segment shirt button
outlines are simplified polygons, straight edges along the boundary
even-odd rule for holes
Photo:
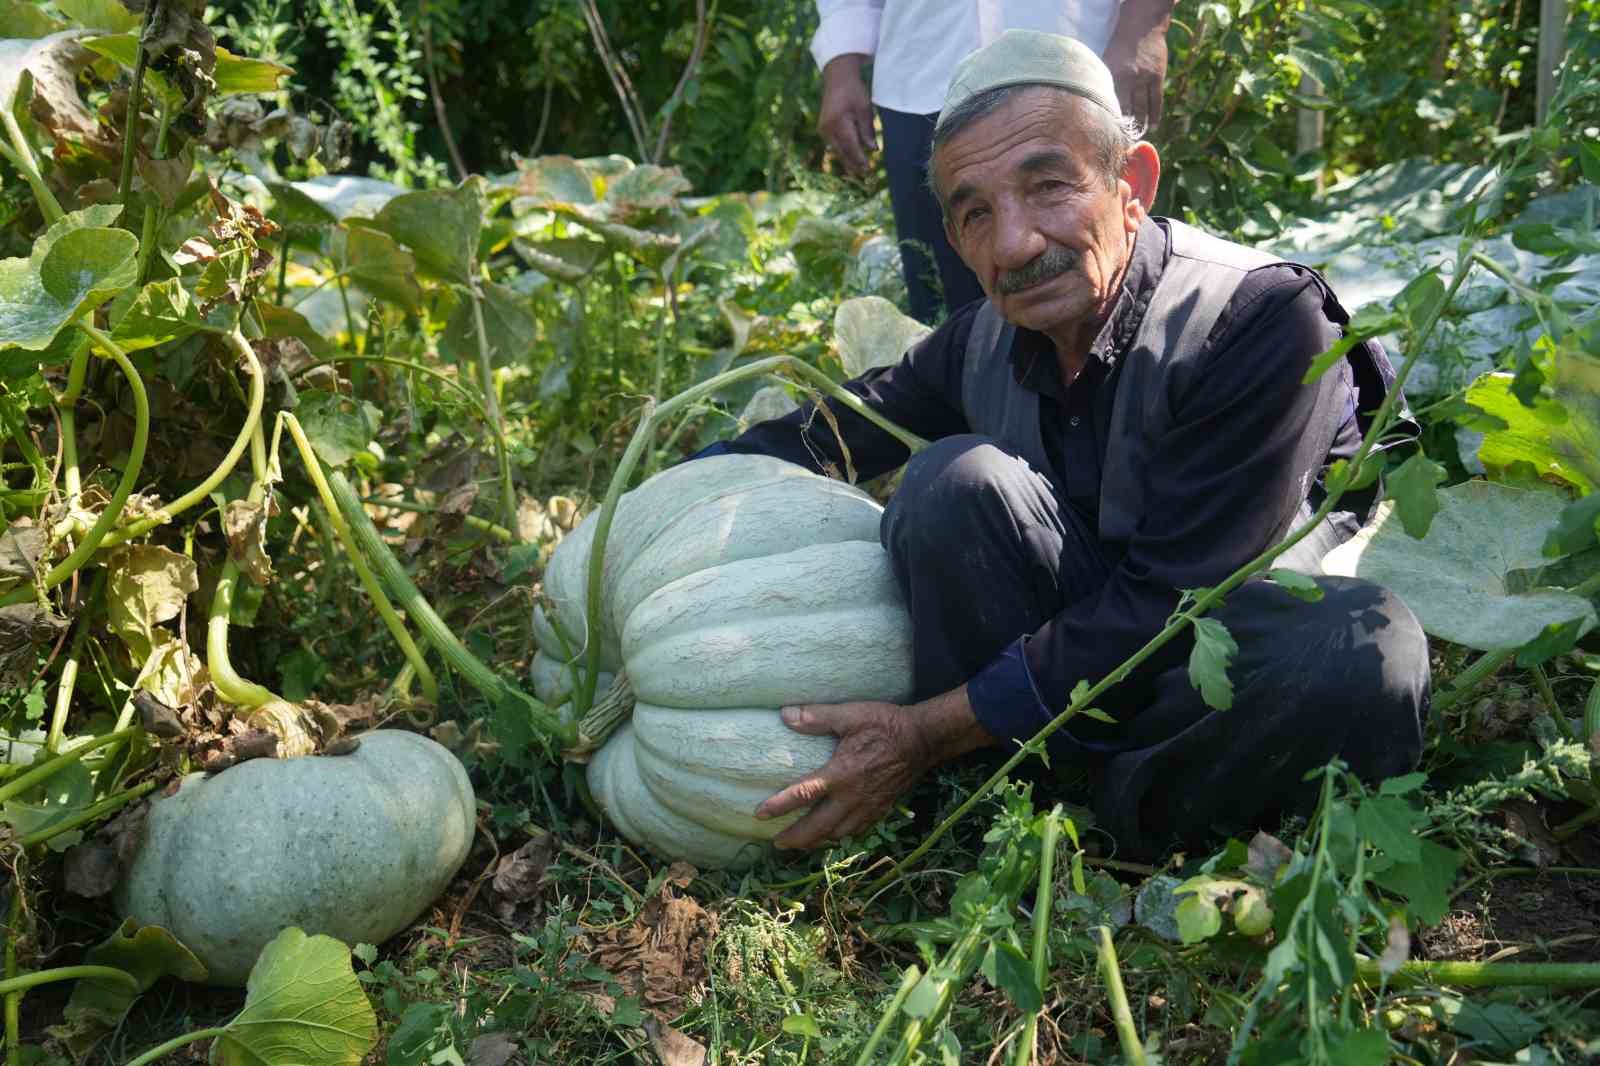
[[[1080,416],[1073,415],[1069,419],[1069,426],[1076,427],[1080,424]]]

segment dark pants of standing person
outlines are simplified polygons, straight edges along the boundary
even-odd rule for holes
[[[937,116],[911,114],[878,108],[883,134],[883,155],[912,316],[931,326],[943,317],[942,311],[953,311],[984,295],[974,273],[963,263],[946,239],[941,210],[927,183],[927,165]]]
[[[1176,639],[1132,678],[1108,691],[1096,704],[1119,721],[1115,727],[1081,719],[1069,724],[1075,761],[1091,769],[1096,817],[1124,854],[1153,855],[1172,843],[1201,843],[1214,832],[1276,827],[1281,814],[1309,811],[1320,783],[1303,777],[1337,756],[1369,782],[1408,772],[1418,762],[1430,688],[1427,640],[1410,609],[1383,587],[1351,578],[1317,577],[1325,595],[1307,604],[1267,581],[1247,581],[1209,614],[1225,624],[1240,648],[1228,672],[1234,684],[1234,705],[1224,712],[1208,708],[1186,674],[1190,639]],[[912,616],[916,697],[927,698],[961,685],[1020,636],[1100,589],[1116,565],[1077,512],[1059,502],[1049,480],[987,438],[969,435],[942,439],[912,458],[883,518],[882,537]],[[1281,559],[1277,565],[1315,573],[1320,548],[1302,558]]]

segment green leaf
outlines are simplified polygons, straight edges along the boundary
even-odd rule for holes
[[[1439,508],[1436,492],[1438,486],[1446,479],[1446,470],[1419,451],[1408,458],[1386,478],[1386,498],[1394,501],[1399,519],[1407,534],[1418,539],[1425,536]]]
[[[218,1040],[214,1051],[225,1066],[285,1066],[295,1063],[322,1066],[357,1066],[377,1041],[377,1019],[351,967],[349,949],[337,939],[322,935],[308,937],[299,928],[287,928],[263,948],[248,978],[245,1006]]]
[[[1312,577],[1292,570],[1280,569],[1272,569],[1267,572],[1266,577],[1296,598],[1306,602],[1319,602],[1323,596],[1323,591]]]
[[[1176,905],[1175,916],[1178,932],[1184,944],[1197,943],[1219,934],[1222,927],[1222,914],[1215,902],[1205,892],[1196,892],[1189,895]]]
[[[0,808],[0,822],[10,826],[19,837],[47,830],[90,806],[95,800],[93,774],[79,762],[70,764],[37,786],[5,802]],[[82,840],[82,832],[77,830],[57,835],[49,840],[48,845],[52,851],[62,851]]]
[[[528,299],[509,287],[492,283],[483,283],[482,288],[482,311],[491,364],[497,366],[516,366],[527,365],[538,334],[538,325]],[[478,337],[472,300],[468,298],[459,302],[440,340],[441,353],[474,366],[478,358]]]
[[[782,1030],[786,1033],[803,1036],[812,1039],[820,1039],[823,1034],[815,1019],[811,1015],[804,1013],[786,1015],[781,1024]]]
[[[1547,534],[1543,547],[1543,554],[1550,558],[1556,558],[1586,550],[1600,541],[1600,492],[1596,492],[1568,504],[1559,514],[1556,524]]]
[[[1600,359],[1572,348],[1552,348],[1541,354],[1538,368],[1542,381],[1529,408],[1517,396],[1518,381],[1513,375],[1498,373],[1483,375],[1467,390],[1467,402],[1506,422],[1507,428],[1486,433],[1478,455],[1492,476],[1520,461],[1530,462],[1542,477],[1558,479],[1575,487],[1582,496],[1600,487]]]
[[[1199,618],[1194,621],[1195,641],[1189,660],[1188,668],[1191,684],[1199,690],[1205,703],[1214,709],[1225,710],[1232,706],[1233,686],[1226,670],[1238,651],[1237,644],[1223,623],[1211,618]]]
[[[1537,588],[1520,592],[1512,582],[1514,571],[1542,568],[1550,560],[1542,553],[1546,535],[1567,503],[1564,494],[1553,491],[1515,488],[1483,481],[1470,481],[1438,491],[1440,509],[1424,539],[1416,540],[1401,530],[1393,501],[1381,502],[1372,520],[1351,540],[1333,550],[1322,560],[1325,573],[1365,578],[1392,589],[1409,606],[1430,635],[1484,651],[1517,649],[1540,635],[1551,624],[1578,620],[1586,629],[1595,623],[1595,609],[1587,599],[1564,591]]]
[[[1576,618],[1568,621],[1550,624],[1536,637],[1517,650],[1516,663],[1521,668],[1528,669],[1564,654],[1575,646],[1586,630],[1584,618]]]
[[[213,73],[216,94],[220,96],[234,94],[267,94],[277,92],[282,86],[282,81],[292,73],[291,68],[267,60],[238,56],[221,46],[215,48],[216,63]]]
[[[1408,912],[1425,924],[1432,925],[1442,920],[1449,907],[1449,890],[1453,885],[1462,859],[1458,852],[1427,839],[1420,839],[1418,861],[1397,864],[1376,874],[1374,879],[1381,887],[1406,899]]]
[[[519,161],[518,193],[538,203],[557,202],[580,204],[595,202],[594,183],[588,172],[569,156],[553,155]]]
[[[0,346],[12,346],[37,352],[50,348],[59,331],[77,317],[133,283],[136,272],[137,239],[127,231],[82,223],[87,220],[98,221],[116,213],[115,205],[104,205],[66,216],[35,241],[30,259],[0,259]]]
[[[416,261],[412,253],[403,248],[385,232],[362,226],[352,226],[345,231],[345,252],[349,278],[368,292],[397,305],[409,313],[416,313],[421,307],[422,291],[416,279]]]
[[[1386,1066],[1391,1060],[1391,1044],[1385,1031],[1374,1029],[1357,1029],[1338,1034],[1328,1044],[1328,1061],[1344,1066]]]
[[[834,328],[839,358],[847,376],[853,378],[872,368],[895,365],[909,348],[932,331],[924,324],[901,313],[893,303],[879,296],[866,296],[847,300],[839,305],[834,318]]]
[[[206,327],[192,298],[179,279],[174,278],[146,284],[115,320],[111,335],[126,351],[138,351],[188,336]]]
[[[1364,800],[1356,811],[1357,826],[1363,837],[1398,862],[1416,862],[1420,857],[1420,840],[1415,832],[1427,822],[1427,817],[1402,798],[1381,795]]]
[[[1331,893],[1325,890],[1317,898],[1317,902],[1311,913],[1308,932],[1311,939],[1312,961],[1320,965],[1333,988],[1346,988],[1355,981],[1355,961],[1348,937],[1339,919]]]
[[[26,40],[38,39],[62,30],[64,25],[30,0],[0,0],[0,38]]]
[[[910,1018],[927,1018],[937,1008],[940,990],[944,980],[931,970],[924,974],[904,1000],[901,1009]]]
[[[1344,329],[1344,335],[1327,351],[1317,357],[1303,377],[1302,384],[1312,384],[1342,359],[1354,347],[1366,339],[1395,331],[1405,322],[1399,313],[1374,304],[1364,307],[1354,315]]]
[[[313,449],[322,462],[333,467],[343,466],[357,453],[364,451],[379,429],[376,412],[367,405],[337,394],[320,390],[306,390],[299,393],[296,414]]]
[[[436,277],[464,285],[471,284],[474,278],[479,238],[487,205],[485,180],[474,175],[453,189],[439,189],[406,193],[389,200],[370,223],[411,249],[421,270]]]
[[[1422,772],[1415,772],[1383,780],[1379,787],[1379,794],[1385,796],[1397,796],[1406,795],[1418,790],[1428,781],[1427,774]]]
[[[1435,272],[1429,271],[1413,279],[1394,299],[1394,305],[1405,317],[1406,322],[1414,333],[1421,330],[1432,317],[1438,314],[1443,304],[1447,290]]]
[[[138,28],[140,21],[139,16],[131,12],[118,0],[56,0],[56,6],[61,12],[84,28],[115,33],[124,33]]]
[[[1530,1045],[1547,1027],[1547,1023],[1535,1015],[1514,1004],[1502,1002],[1485,1003],[1463,1000],[1460,1008],[1450,1022],[1451,1028],[1502,1053],[1512,1053]]]
[[[136,990],[121,982],[92,978],[77,981],[63,1013],[70,1031],[69,1043],[85,1052],[96,1041],[119,1025],[139,995],[164,976],[173,976],[185,981],[198,982],[206,980],[208,972],[204,964],[166,929],[153,925],[140,926],[134,919],[128,919],[104,941],[85,952],[83,964],[114,967],[130,974],[139,982]]]
[[[1031,962],[1012,943],[992,941],[982,963],[982,973],[992,986],[1004,992],[1020,1012],[1027,1014],[1037,1011],[1043,1006],[1042,992],[1035,979]]]

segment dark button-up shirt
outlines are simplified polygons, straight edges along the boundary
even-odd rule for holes
[[[1343,314],[1309,269],[1283,262],[1247,273],[1213,328],[1188,394],[1176,399],[1172,427],[1155,442],[1144,465],[1148,515],[1129,544],[1113,546],[1120,560],[1099,594],[1070,604],[1033,634],[1024,635],[967,684],[978,722],[998,740],[1025,739],[1066,706],[1077,680],[1098,681],[1161,630],[1183,590],[1215,584],[1287,533],[1330,462],[1353,455],[1360,439],[1350,365],[1342,362],[1315,385],[1301,384],[1310,362],[1334,343]],[[1118,359],[1132,341],[1169,256],[1169,238],[1161,219],[1147,219],[1140,230],[1114,308],[1091,348],[1088,364],[1070,387],[1062,387],[1052,344],[1044,335],[1018,328],[1005,371],[1040,398],[1043,436],[1057,498],[1095,528]],[[967,343],[981,300],[957,312],[891,366],[870,371],[846,385],[886,418],[927,439],[970,432],[960,401]],[[762,423],[714,450],[772,455],[821,471],[824,461],[841,471],[845,466],[831,427],[805,410]],[[830,404],[858,475],[865,480],[895,468],[908,458],[907,448],[866,420],[836,404]],[[1083,744],[1057,732],[1065,751],[1083,750]]]

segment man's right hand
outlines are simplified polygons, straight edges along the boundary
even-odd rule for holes
[[[837,56],[828,62],[823,71],[823,92],[818,128],[829,148],[851,174],[861,176],[868,171],[870,154],[877,150],[873,111],[867,86],[862,75],[862,68],[868,58],[865,54],[851,53]]]

